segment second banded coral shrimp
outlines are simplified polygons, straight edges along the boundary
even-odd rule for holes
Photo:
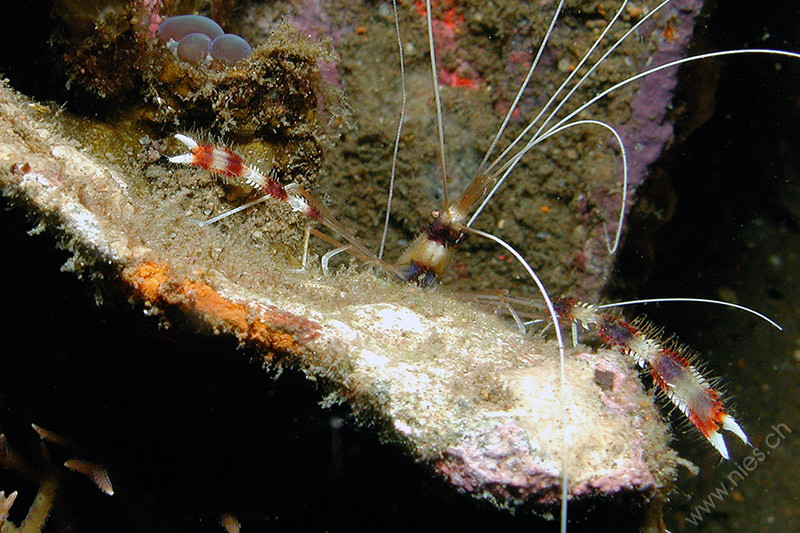
[[[617,319],[595,312],[595,308],[582,306],[566,301],[557,302],[556,309],[561,318],[568,318],[585,325],[593,324],[601,330],[601,334],[609,344],[621,346],[622,350],[626,352],[632,352],[638,358],[647,360],[647,364],[657,367],[662,367],[662,371],[654,372],[656,380],[663,379],[667,395],[676,394],[678,398],[676,405],[683,410],[689,410],[689,415],[694,408],[689,405],[691,401],[685,398],[698,395],[704,399],[700,402],[707,400],[711,403],[699,409],[708,411],[714,426],[703,429],[703,422],[695,422],[709,440],[720,452],[723,456],[727,456],[728,452],[717,431],[717,424],[721,425],[720,429],[727,429],[746,441],[743,431],[733,419],[721,413],[717,414],[719,407],[713,394],[704,392],[709,390],[705,382],[696,372],[685,365],[685,360],[679,351],[671,352],[665,348],[656,345],[651,341],[640,336],[640,332],[648,332],[647,328],[632,326]],[[597,21],[585,21],[583,26],[589,28],[593,26],[599,31],[595,33],[595,38],[607,25],[608,21],[615,20],[618,13],[621,19],[623,13],[627,13],[628,17],[627,23],[628,27],[621,30],[621,34],[633,27],[639,22],[646,20],[649,14],[656,11],[655,5],[651,10],[640,11],[636,17],[630,11],[625,11],[627,4],[623,3],[619,12],[605,12],[596,5],[591,6],[605,23],[597,24]],[[474,85],[478,86],[486,80],[481,81],[480,71],[470,72],[468,61],[466,65],[462,62],[457,69],[448,69],[444,67],[436,73],[441,77],[447,77],[452,81],[456,89],[461,86],[470,88]],[[451,11],[446,4],[439,17],[440,29],[447,36],[445,30],[449,29],[454,31],[462,17],[466,20],[478,20],[471,14],[466,17],[458,11]],[[516,219],[512,222],[508,221],[521,211],[518,205],[514,207],[499,207],[499,214],[493,226],[501,234],[504,226],[514,223],[519,224],[520,220]],[[597,137],[601,140],[584,140],[584,146],[591,146],[590,151],[598,153],[603,152],[610,155],[611,160],[618,161],[617,156],[614,152],[609,150],[603,138],[608,135],[606,130]],[[583,97],[585,102],[593,103],[591,94],[601,94],[606,90],[613,89],[608,92],[616,92],[615,85],[620,84],[620,88],[627,83],[624,75],[618,81],[611,79],[606,79],[605,89],[601,83],[599,88],[595,87],[588,89],[590,96]],[[568,72],[577,72],[576,80],[583,76],[580,67],[567,62],[561,69],[566,77]],[[669,36],[671,32],[680,31],[680,27],[674,28],[668,17],[664,25],[658,27],[665,36]],[[554,210],[552,197],[549,204],[542,204],[538,206],[538,211],[546,215]],[[340,233],[340,236],[351,242],[360,242],[340,231],[335,223],[331,228]],[[581,200],[581,194],[571,195],[570,201],[586,203],[586,194]],[[468,155],[463,155],[459,159],[462,163],[466,160],[473,159],[473,166],[477,167],[480,163],[480,157],[476,161]],[[512,122],[511,127],[519,131],[525,126],[526,122],[519,124]],[[605,217],[599,217],[608,226],[613,226],[612,222]],[[612,181],[618,180],[620,175],[611,171]],[[576,231],[578,237],[587,238],[586,232]],[[678,374],[670,374],[671,371],[664,368],[664,364],[671,367]],[[528,282],[521,280],[512,283],[516,285],[521,285]],[[412,156],[421,160],[426,159],[418,153]],[[658,362],[657,356],[666,356],[665,361]],[[605,166],[606,170],[613,169],[616,165],[610,164]],[[509,108],[509,116],[515,119],[513,110]],[[428,230],[428,235],[439,235],[433,230]],[[418,186],[414,191],[425,190],[425,186]],[[615,39],[609,33],[609,42],[614,43]],[[447,240],[438,236],[429,240]],[[464,210],[469,211],[473,206],[465,206]],[[435,161],[437,156],[434,155],[428,161]],[[414,11],[418,11],[420,6],[415,4]],[[360,34],[368,34],[370,30],[367,29]],[[681,392],[680,389],[684,384],[687,388]],[[459,225],[465,225],[465,221],[459,221]],[[765,50],[756,53],[771,53]],[[484,196],[482,191],[475,196]],[[409,78],[414,78],[413,74],[409,72]],[[670,2],[665,2],[662,6],[667,6]],[[607,243],[611,249],[615,247],[611,244]],[[520,100],[524,106],[526,100]],[[520,168],[514,172],[523,172]],[[506,214],[508,218],[503,218],[502,214]],[[176,160],[176,162],[186,162],[188,161]],[[577,10],[584,15],[585,11]],[[577,157],[583,157],[576,154],[571,154]],[[408,276],[419,278],[419,275]],[[650,353],[649,358],[644,353]],[[448,27],[452,23],[454,28]],[[357,176],[363,180],[364,176]],[[185,143],[192,147],[190,142]],[[697,378],[700,381],[691,381]],[[552,172],[557,175],[557,170]],[[464,76],[466,72],[470,76]],[[546,134],[548,130],[542,130]],[[554,194],[558,199],[558,193]],[[696,412],[693,418],[697,418]],[[465,218],[467,213],[462,214]],[[598,126],[594,121],[593,125]],[[445,207],[453,204],[446,204]],[[406,51],[410,50],[406,46]],[[558,85],[550,89],[555,89]],[[408,130],[405,135],[409,135]],[[501,143],[500,148],[504,148]],[[502,162],[498,164],[502,167]],[[451,201],[453,195],[451,191]],[[530,187],[530,184],[524,186]],[[426,9],[422,11],[430,11]],[[609,187],[609,191],[613,189]]]

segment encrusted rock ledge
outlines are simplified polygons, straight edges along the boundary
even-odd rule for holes
[[[200,254],[190,261],[180,254],[169,256],[169,239],[181,239],[182,250],[203,249],[206,237],[196,229],[187,229],[178,236],[166,231],[179,214],[151,207],[132,186],[137,180],[79,145],[80,141],[60,135],[55,111],[23,97],[4,84],[0,89],[0,187],[7,198],[36,217],[74,254],[69,266],[78,273],[111,272],[93,280],[138,305],[149,315],[186,315],[203,331],[232,336],[262,354],[265,364],[290,364],[323,384],[327,402],[347,402],[357,421],[375,429],[380,438],[399,444],[412,460],[426,463],[454,487],[505,508],[553,509],[558,500],[563,430],[568,440],[570,492],[575,502],[590,501],[600,506],[606,497],[641,503],[661,500],[674,479],[676,456],[668,447],[669,432],[636,373],[621,355],[608,351],[567,355],[567,428],[561,428],[557,350],[553,342],[522,336],[504,321],[442,291],[408,287],[356,269],[326,277],[315,269],[297,273],[285,259],[242,273],[218,266],[211,256]],[[166,217],[163,224],[141,222]],[[260,284],[242,283],[257,276]]]

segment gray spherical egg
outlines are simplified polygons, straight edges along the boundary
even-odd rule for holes
[[[181,60],[197,64],[202,63],[205,59],[210,51],[212,40],[206,35],[202,33],[191,33],[180,40],[177,47],[177,55]]]
[[[248,42],[238,35],[230,34],[224,34],[214,39],[211,46],[211,56],[216,60],[226,64],[233,64],[248,56],[252,49]]]
[[[212,40],[224,34],[223,30],[216,22],[209,18],[197,15],[181,15],[168,18],[161,22],[158,29],[158,35],[161,40],[165,42],[172,40],[179,42],[185,37],[190,34],[199,33],[206,35]]]

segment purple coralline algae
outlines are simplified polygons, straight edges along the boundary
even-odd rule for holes
[[[630,190],[634,191],[647,179],[649,166],[655,163],[673,136],[674,126],[667,113],[678,82],[677,68],[665,70],[643,78],[636,94],[631,103],[631,118],[620,127],[620,133],[629,152],[628,178]],[[703,0],[685,0],[667,5],[655,23],[642,27],[641,38],[650,38],[654,32],[661,32],[656,36],[657,48],[652,54],[647,68],[683,58],[693,34],[696,20],[703,5]],[[589,293],[597,292],[608,277],[609,268],[606,259],[605,229],[595,230],[582,251],[587,270],[598,274],[586,278],[584,289]],[[608,220],[613,220],[614,213],[619,209],[616,197],[597,190],[591,201],[607,213]],[[616,222],[610,222],[607,228],[608,232],[616,230]]]

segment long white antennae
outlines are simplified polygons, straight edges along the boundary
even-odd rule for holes
[[[673,0],[665,0],[649,12],[626,32],[607,50],[603,54],[591,67],[576,83],[558,104],[536,131],[532,138],[536,140],[546,126],[560,110],[571,98],[577,90],[593,73],[605,60],[610,55],[632,34],[637,31],[639,27],[652,17],[667,4]],[[608,27],[609,28],[616,21],[616,17]]]
[[[503,171],[501,178],[496,181],[489,194],[484,199],[466,224],[468,228],[483,210],[498,189],[504,182],[507,176],[526,153],[537,144],[558,133],[572,127],[580,125],[596,125],[607,129],[614,135],[620,148],[623,172],[621,205],[613,245],[610,246],[606,229],[606,246],[609,253],[614,254],[618,249],[624,227],[625,208],[627,204],[628,184],[628,162],[627,153],[621,137],[615,128],[604,122],[588,119],[568,123],[556,129],[548,130],[544,135],[540,136],[536,143],[527,145],[502,167],[498,172]]]
[[[737,49],[731,50],[712,52],[697,55],[672,61],[639,73],[618,83],[596,95],[560,120],[543,134],[532,138],[517,154],[526,152],[531,148],[552,134],[559,131],[577,115],[595,103],[609,94],[644,77],[660,71],[687,63],[704,59],[732,55],[759,54],[774,55],[800,59],[800,53],[771,49]],[[505,171],[482,204],[486,203],[494,194],[504,182],[509,173]],[[517,160],[516,156],[504,164],[498,172],[506,170],[508,166],[516,164]],[[524,131],[517,139],[526,133]]]
[[[477,170],[475,175],[479,175],[483,171],[484,167],[506,127],[514,111],[534,72],[538,65],[546,45],[552,33],[553,29],[562,9],[565,0],[560,0],[546,32],[538,49],[534,60],[526,75],[525,79],[517,92],[513,102],[509,108],[500,127],[494,137],[489,148],[486,153]]]
[[[609,129],[616,139],[620,150],[623,174],[622,179],[622,187],[619,214],[613,244],[609,245],[607,226],[605,220],[603,224],[605,235],[607,252],[611,255],[615,254],[618,249],[624,227],[624,222],[627,203],[628,189],[628,175],[629,171],[628,160],[625,146],[621,137],[615,128],[604,122],[593,120],[581,120],[566,125],[570,127],[582,124],[594,124]]]
[[[672,302],[680,302],[703,303],[719,305],[744,311],[754,315],[770,324],[770,325],[783,332],[783,327],[765,315],[751,308],[737,304],[718,300],[697,298],[655,298],[653,299],[644,299],[627,301],[605,304],[595,306],[599,309],[651,303]]]
[[[556,100],[558,96],[570,82],[600,44],[621,15],[627,3],[625,0],[612,18],[582,58],[578,64],[550,97],[543,107],[524,129],[489,167],[489,171],[507,156],[542,117]],[[544,126],[552,117],[566,102],[582,83],[623,40],[639,26],[665,4],[672,0],[664,0],[664,2],[653,11],[649,13],[632,28],[607,51],[577,83],[561,101],[542,126],[537,130],[534,139],[540,134]]]
[[[566,386],[565,365],[565,348],[558,317],[553,303],[543,283],[529,264],[515,248],[495,235],[468,227],[467,231],[490,240],[500,245],[513,255],[526,271],[537,287],[544,300],[553,323],[556,335],[559,351],[560,378],[560,394],[562,435],[561,516],[561,522],[560,529],[562,533],[566,533],[567,517],[568,475],[567,471],[568,461],[568,449],[566,433],[567,424],[565,390]]]
[[[449,206],[447,190],[447,176],[444,135],[438,76],[436,65],[432,23],[431,3],[430,0],[426,0],[428,41],[430,51],[432,78],[437,116],[437,122],[440,150],[440,155],[442,171],[443,199],[443,210]]]
[[[773,49],[738,49],[704,53],[676,60],[648,69],[622,81],[601,92],[570,113],[553,126],[549,131],[559,127],[607,95],[644,77],[661,71],[670,68],[691,62],[710,58],[734,55],[757,54],[774,55],[800,59],[800,53]]]
[[[548,116],[530,140],[521,151],[525,151],[539,142],[546,134],[542,136],[542,131],[545,126],[572,96],[583,83],[613,51],[645,22],[672,0],[665,0],[648,13],[632,27],[607,50],[578,81],[556,107]],[[561,85],[539,113],[512,142],[496,159],[491,168],[505,158],[532,129],[555,98],[571,79],[578,70],[577,67]],[[581,61],[581,66],[600,42],[606,33],[617,19],[621,11],[618,12]],[[504,183],[508,173],[506,172],[498,181],[482,203],[482,208],[491,199],[500,186]],[[570,114],[567,118],[552,127],[548,132],[554,130],[576,115]],[[507,166],[513,159],[502,166],[498,174],[504,171]]]
[[[383,259],[389,224],[393,199],[395,181],[399,147],[403,124],[405,119],[405,112],[407,99],[405,73],[404,56],[396,0],[392,0],[397,42],[398,46],[402,98],[401,107],[394,147],[391,170],[389,190],[384,224],[378,256],[379,259]]]

